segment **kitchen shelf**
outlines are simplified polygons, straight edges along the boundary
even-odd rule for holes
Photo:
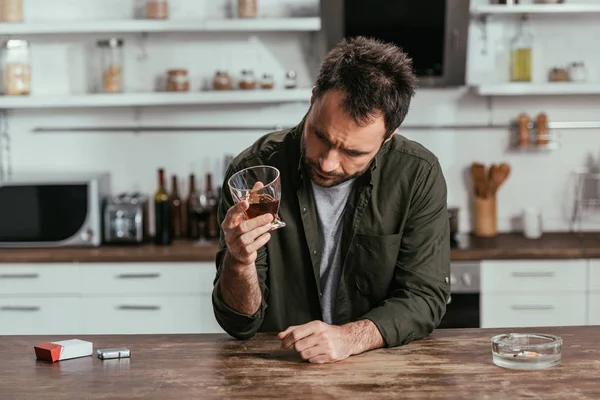
[[[486,5],[477,7],[472,10],[472,15],[480,16],[499,15],[547,14],[552,14],[556,15],[565,14],[577,14],[600,13],[600,5],[582,4],[533,4],[529,5],[515,5],[511,6],[501,5]]]
[[[0,109],[68,108],[122,107],[162,106],[191,105],[255,104],[274,104],[296,102],[310,102],[311,88],[306,89],[257,90],[247,91],[238,90],[224,91],[210,91],[183,93],[152,92],[148,93],[98,94],[66,95],[58,95],[0,96]]]
[[[528,83],[512,83],[484,85],[476,86],[475,89],[478,94],[484,96],[526,96],[549,95],[600,95],[600,83],[581,83],[559,82],[553,82],[551,83],[536,84]]]
[[[321,19],[317,16],[307,18],[268,18],[246,19],[196,20],[163,20],[159,21],[142,19],[124,20],[80,20],[13,23],[0,23],[0,35],[56,34],[85,33],[139,33],[162,32],[208,32],[265,31],[319,31],[321,27]]]

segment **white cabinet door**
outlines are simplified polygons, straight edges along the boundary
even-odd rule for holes
[[[525,294],[521,295],[501,294],[482,294],[481,299],[481,324],[483,328],[510,327],[564,326],[579,325],[586,325],[587,296],[584,292],[570,294]]]
[[[589,286],[589,290],[593,292],[600,292],[600,260],[592,259],[594,260],[590,260],[590,273]]]
[[[591,293],[589,296],[589,325],[600,325],[600,293]]]
[[[505,293],[526,294],[530,293],[583,292],[587,289],[587,260],[513,260],[503,261],[483,261],[481,267],[481,289],[483,293]]]
[[[82,298],[82,321],[85,332],[89,334],[158,334],[181,333],[209,333],[222,332],[214,317],[210,295],[164,296],[155,296],[89,297]]]
[[[81,334],[80,313],[80,299],[76,297],[33,298],[27,297],[8,297],[0,299],[0,335],[44,335],[67,334]]]
[[[75,264],[64,264],[45,263],[41,264],[0,264],[0,296],[17,294],[22,295],[55,294],[76,294],[80,291],[79,284],[79,267]]]
[[[98,263],[82,264],[80,273],[81,279],[81,290],[84,295],[91,294],[172,294],[188,294],[211,293],[215,274],[215,268],[204,263],[190,263],[176,262],[170,263],[158,262],[156,263]]]

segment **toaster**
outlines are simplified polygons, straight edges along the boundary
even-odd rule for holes
[[[107,200],[105,205],[103,214],[104,228],[103,232],[105,243],[144,243],[148,238],[148,197],[141,194],[137,193],[122,193]]]

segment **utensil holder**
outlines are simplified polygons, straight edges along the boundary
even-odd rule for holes
[[[492,237],[497,235],[497,225],[496,202],[496,196],[492,196],[487,198],[475,197],[475,235],[481,237]]]

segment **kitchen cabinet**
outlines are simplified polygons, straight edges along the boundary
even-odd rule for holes
[[[0,334],[137,334],[184,333],[223,333],[213,315],[211,298],[215,268],[213,263],[180,262],[156,263],[80,263],[0,264]]]
[[[589,295],[588,299],[589,319],[589,325],[600,325],[600,260],[590,260],[589,283]]]
[[[501,261],[483,261],[481,267],[481,293],[480,308],[481,324],[483,328],[502,327],[555,326],[584,325],[588,324],[588,290],[587,286],[588,268],[588,260],[503,260]]]

